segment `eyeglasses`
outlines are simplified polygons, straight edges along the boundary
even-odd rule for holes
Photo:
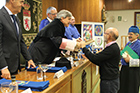
[[[107,32],[103,33],[109,35],[109,33],[105,33]]]
[[[57,15],[57,13],[48,13],[52,15]]]

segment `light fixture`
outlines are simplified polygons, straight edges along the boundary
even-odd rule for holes
[[[128,0],[128,2],[131,2],[133,0]]]

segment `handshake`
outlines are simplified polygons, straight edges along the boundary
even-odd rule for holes
[[[76,50],[82,48],[83,48],[87,45],[95,41],[92,39],[88,41],[84,42],[86,41],[84,41],[80,38],[79,38],[76,40],[77,42],[75,49]]]
[[[85,46],[85,41],[84,41],[80,38],[76,39],[77,43],[76,44],[76,49],[84,48],[86,45]]]
[[[71,51],[75,51],[81,49],[79,48],[83,48],[87,45],[95,41],[91,39],[91,40],[84,42],[86,41],[84,41],[80,38],[72,40],[67,40],[69,39],[62,38],[62,42],[59,48],[60,49],[68,50]]]

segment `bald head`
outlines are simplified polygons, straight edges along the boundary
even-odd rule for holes
[[[111,38],[109,38],[113,41],[114,41],[118,38],[119,34],[117,29],[112,27],[108,28],[106,31],[110,34]]]

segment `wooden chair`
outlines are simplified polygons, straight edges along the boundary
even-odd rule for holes
[[[121,38],[121,50],[123,50],[128,41],[126,40],[128,40],[127,37],[129,36],[125,35],[122,35]]]

